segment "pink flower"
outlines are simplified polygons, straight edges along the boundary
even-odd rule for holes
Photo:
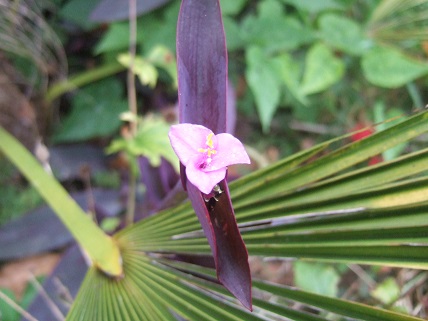
[[[204,126],[184,123],[171,126],[169,133],[169,138],[172,146],[180,161],[186,168],[186,173],[187,179],[203,193],[207,195],[211,193],[215,185],[225,178],[226,174],[227,166],[235,164],[249,164],[250,160],[242,143],[235,137],[227,133],[223,133],[216,135],[210,130]]]

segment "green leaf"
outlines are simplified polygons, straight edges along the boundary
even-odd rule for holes
[[[391,47],[376,46],[362,56],[362,67],[364,75],[368,81],[375,85],[387,88],[397,88],[402,86],[409,82],[414,80],[428,73],[428,64],[420,62],[412,58],[405,55],[399,51]]]
[[[247,3],[247,0],[236,0],[232,1],[226,0],[220,0],[220,5],[222,10],[222,14],[225,15],[235,15],[239,13]]]
[[[139,126],[138,134],[132,139],[128,139],[120,138],[113,141],[107,149],[108,154],[120,151],[125,151],[134,156],[144,156],[148,158],[152,166],[158,167],[161,162],[161,157],[163,157],[167,160],[178,170],[179,163],[170,143],[168,135],[170,125],[160,118],[152,117],[145,117]]]
[[[317,43],[312,46],[307,53],[306,62],[306,66],[301,89],[305,95],[317,93],[325,90],[338,81],[343,77],[345,67],[342,61],[334,56],[333,52],[325,45],[321,43]]]
[[[322,16],[319,21],[320,35],[323,40],[334,47],[347,53],[354,55],[361,55],[367,48],[369,41],[364,38],[361,28],[356,22],[338,14],[328,13]]]
[[[66,3],[61,9],[59,13],[62,17],[75,23],[84,29],[88,30],[92,28],[96,25],[88,18],[90,14],[97,5],[98,1],[75,0],[71,0]]]
[[[320,263],[316,263],[301,261],[296,261],[293,266],[294,268],[294,280],[296,285],[303,290],[313,292],[315,293],[333,297],[337,296],[338,286],[340,276],[334,269],[331,265]]]
[[[243,47],[244,43],[242,39],[240,28],[237,23],[234,19],[227,16],[223,17],[223,22],[227,44],[227,48],[229,52],[239,49]],[[228,3],[233,3],[230,1],[228,1]]]
[[[151,49],[147,56],[147,60],[157,67],[162,69],[166,71],[171,78],[175,89],[178,86],[177,66],[175,56],[174,58],[174,53],[170,51],[167,47],[161,45],[157,45]]]
[[[296,19],[284,14],[283,5],[276,0],[263,0],[258,5],[258,16],[249,15],[242,21],[242,39],[249,45],[256,45],[262,48],[268,53],[280,51],[296,49],[302,45],[309,42],[313,39],[313,34]]]
[[[0,297],[0,320],[9,321],[18,321],[20,317],[20,314],[14,309],[5,301]],[[0,289],[1,294],[6,296],[13,301],[16,302],[16,299],[12,291],[11,291],[7,289]]]
[[[137,75],[140,81],[143,85],[147,85],[153,88],[156,85],[158,77],[158,73],[155,67],[148,60],[141,57],[135,57],[133,62],[132,71],[135,75]],[[117,59],[123,65],[128,68],[130,68],[131,62],[131,57],[129,53],[125,53],[119,55]]]
[[[122,51],[126,50],[129,46],[129,22],[117,22],[110,24],[109,28],[95,48],[95,54],[99,54],[107,52],[116,51]]]
[[[181,2],[179,1],[172,1],[167,6],[163,8],[161,12],[155,11],[149,14],[144,15],[137,20],[140,22],[138,29],[141,36],[139,43],[144,50],[144,52],[148,52],[157,46],[161,45],[167,48],[172,52],[175,53],[176,47],[175,43],[176,37],[176,28],[177,18]]]
[[[53,139],[57,142],[61,142],[80,141],[96,137],[100,137],[110,135],[117,131],[121,124],[119,115],[127,109],[127,104],[123,97],[122,89],[120,83],[112,77],[89,85],[78,91],[73,99],[71,112],[64,121],[62,126],[57,132]]]
[[[277,72],[282,82],[294,98],[303,105],[307,105],[308,102],[304,94],[301,89],[300,82],[301,69],[299,62],[294,59],[291,55],[287,53],[282,54],[277,56],[272,59],[273,64],[275,64]]]
[[[246,53],[247,70],[246,71],[246,78],[256,101],[256,105],[264,133],[268,131],[270,126],[271,121],[280,101],[280,83],[275,66],[269,58],[265,56],[261,49],[257,47],[250,47]]]
[[[382,282],[383,283],[377,285],[375,289],[371,291],[371,295],[375,298],[382,302],[383,304],[388,305],[392,304],[397,300],[399,299],[401,293],[400,292],[400,288],[394,278],[390,277],[386,279]]]

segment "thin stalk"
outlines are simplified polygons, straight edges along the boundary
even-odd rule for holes
[[[137,32],[136,9],[136,0],[129,0],[129,31],[130,35],[129,42],[130,42],[129,49],[130,62],[127,75],[128,95],[128,103],[130,112],[134,116],[130,122],[131,139],[136,137],[138,128],[137,117],[137,102],[135,84],[134,66],[136,53]],[[127,206],[126,218],[125,220],[127,225],[132,224],[134,220],[136,195],[136,178],[131,167],[129,173],[129,192]]]
[[[51,86],[46,94],[45,100],[49,104],[57,98],[65,93],[76,89],[80,87],[93,82],[107,77],[122,71],[125,67],[121,64],[117,62],[102,66],[79,74],[62,81],[56,83]]]

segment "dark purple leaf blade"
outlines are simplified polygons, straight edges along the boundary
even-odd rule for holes
[[[177,53],[179,116],[180,123],[189,123],[202,125],[210,129],[216,134],[227,132],[227,52],[219,0],[182,0],[177,27]],[[180,166],[183,186],[187,188],[188,194],[211,248],[215,263],[218,280],[246,307],[252,310],[251,295],[251,276],[248,261],[248,253],[239,231],[232,206],[226,180],[219,182],[222,193],[215,198],[211,198],[206,202],[202,193],[192,184],[186,180],[184,166]]]
[[[62,248],[73,242],[73,237],[49,206],[42,206],[0,227],[0,262],[17,259],[36,254]],[[118,215],[122,210],[118,192],[113,190],[94,189],[91,193],[87,192],[78,192],[71,195],[86,212],[89,208],[88,203],[89,198],[93,197],[95,204],[95,211],[100,222],[105,217]]]
[[[227,62],[227,55],[224,32],[218,0],[183,0],[181,6],[177,28],[177,59],[179,94],[179,113],[180,123],[200,124],[210,129],[216,134],[226,132]]]
[[[219,183],[220,188],[223,192],[215,198],[211,198],[207,201],[205,201],[200,191],[189,182],[187,184],[188,194],[211,248],[215,261],[217,276],[220,282],[248,309],[252,311],[251,280],[251,276],[248,261],[248,253],[239,231],[231,202],[228,187],[225,179]]]

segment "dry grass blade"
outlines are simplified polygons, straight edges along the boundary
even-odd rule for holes
[[[0,49],[9,53],[23,57],[33,62],[46,80],[48,75],[58,79],[65,76],[67,72],[67,64],[65,52],[58,37],[45,20],[38,6],[41,4],[30,0],[18,1],[0,0]]]

